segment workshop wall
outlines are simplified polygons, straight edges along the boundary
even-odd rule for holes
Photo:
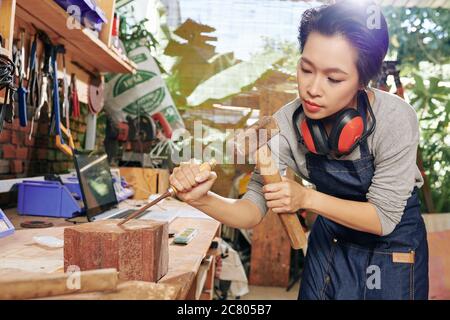
[[[72,159],[56,148],[55,143],[55,138],[49,135],[49,128],[50,122],[47,116],[46,110],[43,110],[40,120],[36,122],[30,140],[29,136],[31,129],[31,120],[26,127],[20,127],[18,118],[11,123],[5,123],[4,129],[0,134],[0,179],[10,179],[37,176],[41,176],[50,173],[60,174],[65,173],[74,168]],[[81,104],[81,116],[77,119],[71,119],[71,131],[76,148],[79,149],[84,146],[86,127],[86,118],[88,111],[86,105]],[[103,124],[99,123],[97,127],[96,145],[98,150],[103,150],[104,131]]]

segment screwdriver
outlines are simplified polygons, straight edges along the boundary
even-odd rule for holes
[[[117,225],[118,226],[122,225],[132,219],[136,217],[148,209],[162,200],[168,197],[176,195],[177,191],[175,187],[171,185],[166,192],[159,197],[148,204],[137,210],[131,214],[125,219],[119,222]],[[216,160],[215,159],[211,159],[210,161],[202,163],[199,167],[200,171],[208,170],[209,171],[213,170],[216,164]]]

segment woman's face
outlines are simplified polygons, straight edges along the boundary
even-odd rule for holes
[[[343,37],[339,35],[329,36],[325,36],[316,32],[312,32],[307,39],[303,52],[298,64],[297,71],[297,78],[299,89],[299,95],[302,100],[305,114],[309,119],[322,119],[331,115],[339,111],[345,107],[356,105],[356,93],[360,87],[358,73],[356,66],[357,56],[357,50]]]

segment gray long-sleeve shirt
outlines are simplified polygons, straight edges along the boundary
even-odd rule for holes
[[[374,157],[375,172],[366,197],[375,207],[381,223],[383,236],[391,233],[400,221],[408,198],[415,187],[420,188],[423,184],[423,180],[416,163],[416,155],[419,139],[419,129],[417,117],[415,111],[407,102],[395,95],[376,89],[371,88],[375,97],[372,107],[376,121],[376,127],[374,131],[368,138],[369,150]],[[289,166],[302,178],[309,181],[309,175],[306,166],[305,155],[308,151],[302,144],[298,143],[292,120],[293,113],[298,108],[301,101],[296,99],[283,107],[274,114],[280,128],[280,134],[268,142],[273,156],[278,163],[281,173]],[[262,190],[263,180],[256,169],[248,185],[244,199],[249,199],[257,205],[263,215],[268,211]],[[358,146],[351,154],[339,158],[336,160],[355,160],[360,159],[360,150]]]

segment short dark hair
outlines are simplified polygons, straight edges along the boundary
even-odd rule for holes
[[[364,86],[368,85],[369,81],[375,78],[381,70],[383,61],[389,46],[389,35],[386,21],[379,7],[377,12],[381,13],[379,19],[380,24],[371,30],[368,25],[368,20],[370,16],[370,6],[376,6],[372,3],[358,4],[354,2],[342,1],[335,4],[321,6],[319,7],[308,9],[303,13],[299,29],[298,39],[302,53],[307,40],[311,32],[317,32],[325,36],[342,35],[353,45],[358,52],[357,67],[360,84]]]

